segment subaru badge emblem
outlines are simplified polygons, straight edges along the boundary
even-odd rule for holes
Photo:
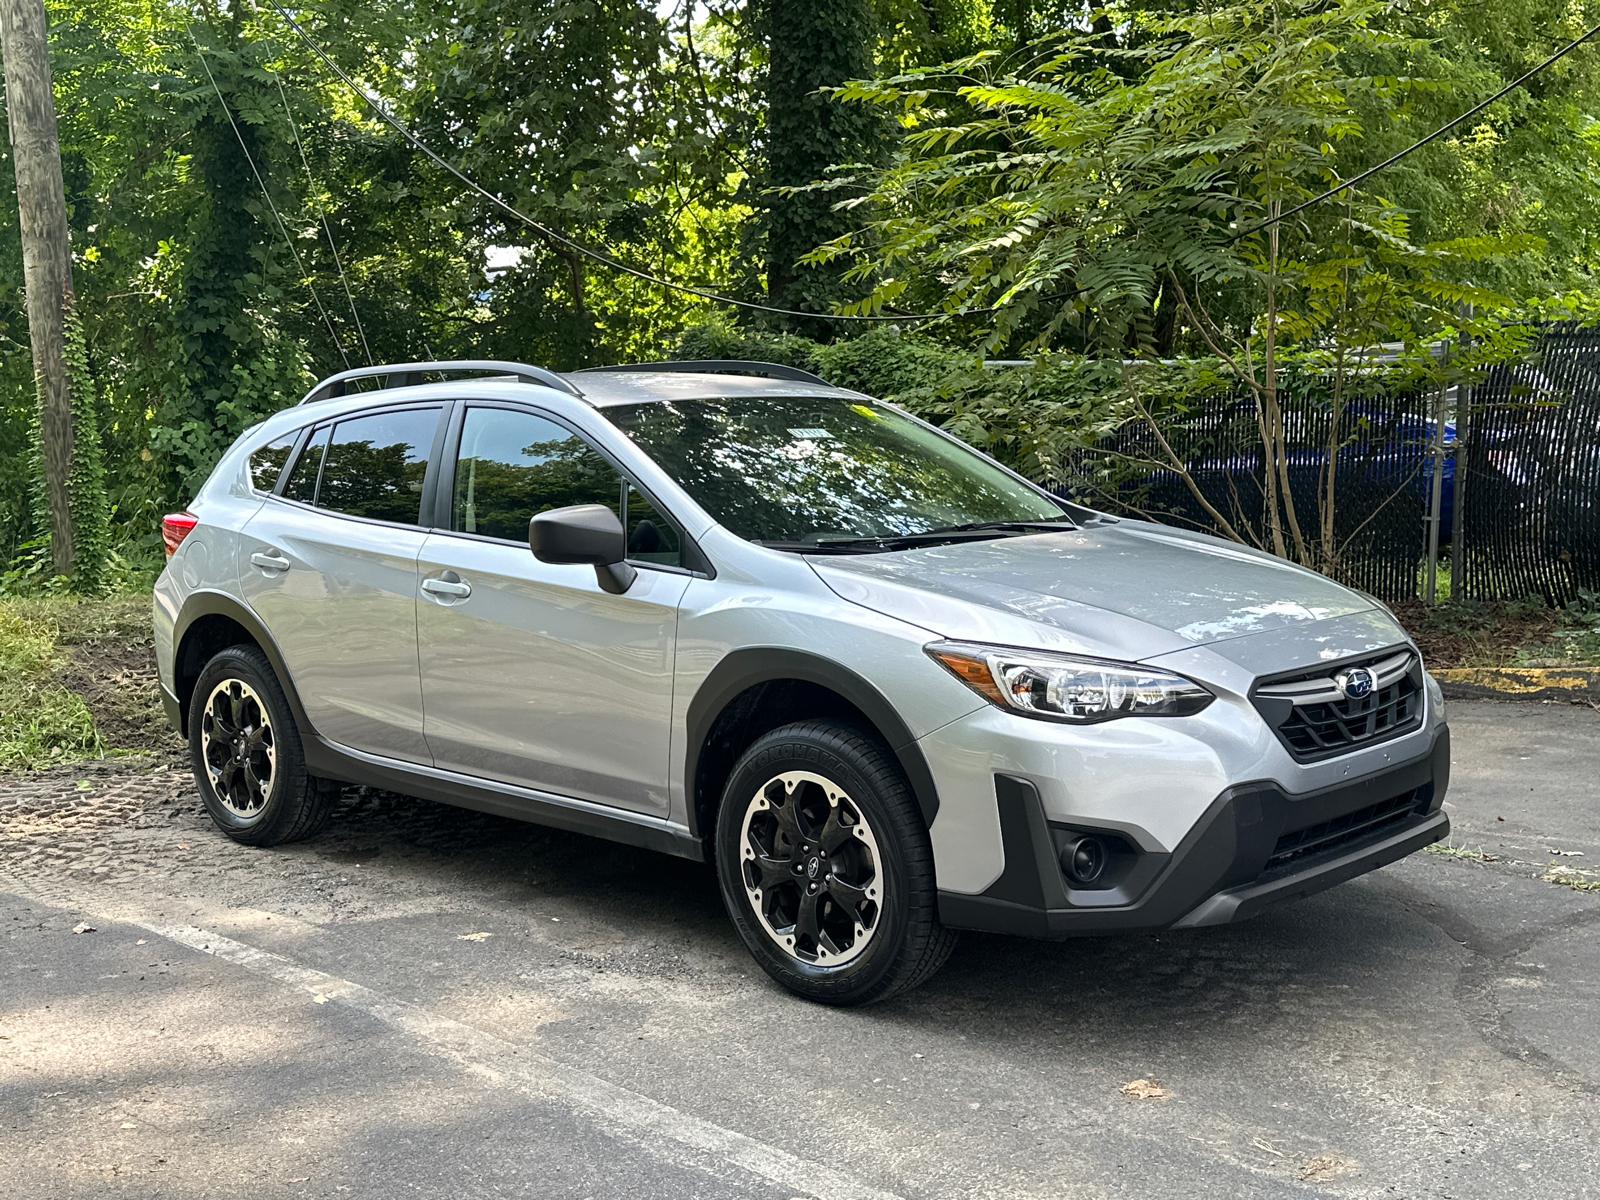
[[[1357,666],[1342,673],[1334,680],[1346,698],[1357,700],[1363,699],[1372,693],[1376,685],[1376,681],[1371,671]]]

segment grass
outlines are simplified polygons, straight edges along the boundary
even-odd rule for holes
[[[1564,865],[1552,860],[1540,880],[1584,892],[1600,892],[1600,874]],[[1430,853],[1476,863],[1489,863],[1499,861],[1499,856],[1489,854],[1480,847],[1474,850],[1462,845],[1435,843],[1424,848]]]
[[[1497,861],[1497,856],[1491,855],[1484,851],[1481,846],[1475,850],[1470,849],[1463,845],[1445,844],[1434,843],[1427,846],[1426,850],[1430,853],[1475,862],[1490,862]]]
[[[150,749],[162,737],[159,695],[152,664],[149,596],[136,595],[94,599],[63,597],[0,597],[0,769],[35,769],[101,756],[112,751]]]
[[[49,621],[21,611],[15,601],[0,602],[0,768],[37,768],[100,754],[104,750],[91,713],[83,698],[53,680],[66,661],[58,644],[59,630]]]
[[[1541,876],[1542,880],[1586,892],[1600,892],[1600,874],[1552,863],[1547,873]]]

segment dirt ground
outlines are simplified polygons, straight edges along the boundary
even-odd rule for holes
[[[1429,668],[1492,667],[1510,665],[1520,648],[1547,643],[1554,632],[1564,626],[1561,610],[1517,604],[1491,603],[1467,609],[1462,606],[1431,608],[1420,601],[1391,603],[1391,609],[1416,641]]]

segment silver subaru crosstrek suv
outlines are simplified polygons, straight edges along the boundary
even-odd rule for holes
[[[965,928],[1049,938],[1228,923],[1370,871],[1445,837],[1449,744],[1441,693],[1396,619],[1374,599],[1274,557],[1202,534],[1103,514],[1068,503],[896,407],[789,368],[742,362],[661,363],[558,374],[518,363],[414,363],[342,373],[237,439],[189,507],[163,525],[171,558],[153,593],[160,674],[169,718],[188,739],[197,784],[216,825],[238,841],[267,846],[314,833],[344,783],[369,785],[713,862],[737,934],[772,978],[805,997],[841,1005],[876,1001],[929,977]]]

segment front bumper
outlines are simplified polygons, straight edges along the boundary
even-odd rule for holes
[[[1147,854],[1131,878],[1138,891],[1075,891],[1069,886],[1057,859],[1065,830],[1047,820],[1044,805],[1031,781],[1003,775],[995,777],[1006,870],[983,894],[939,892],[940,918],[946,926],[1046,938],[1220,924],[1247,918],[1275,904],[1309,895],[1397,860],[1448,835],[1450,822],[1441,807],[1450,775],[1449,729],[1440,728],[1426,754],[1348,783],[1290,796],[1273,782],[1247,783],[1222,791],[1172,854]]]

